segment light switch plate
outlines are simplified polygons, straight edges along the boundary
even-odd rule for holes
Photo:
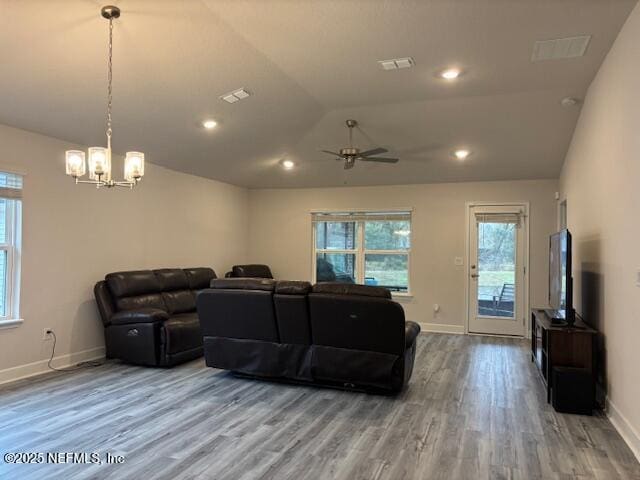
[[[462,266],[463,264],[463,258],[461,257],[455,257],[454,262],[455,265],[458,266]]]

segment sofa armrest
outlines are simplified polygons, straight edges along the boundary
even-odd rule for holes
[[[416,323],[411,321],[406,321],[405,326],[405,351],[411,348],[421,330],[420,326]]]
[[[111,324],[116,325],[120,325],[138,323],[147,323],[162,322],[169,319],[168,313],[163,310],[152,308],[144,308],[140,309],[120,311],[113,315],[110,320]]]

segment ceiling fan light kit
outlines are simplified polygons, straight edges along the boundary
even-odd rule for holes
[[[339,152],[340,153],[326,150],[320,150],[323,152],[337,157],[336,160],[344,160],[344,170],[354,168],[356,160],[363,161],[387,163],[396,163],[400,160],[396,158],[380,157],[374,157],[377,155],[388,152],[388,150],[380,147],[362,152],[360,149],[353,146],[353,130],[358,124],[357,120],[350,119],[345,121],[349,131],[349,147],[341,148]]]
[[[85,152],[80,150],[68,150],[65,154],[65,173],[75,179],[75,184],[87,184],[94,185],[98,188],[105,187],[109,188],[116,187],[134,188],[144,175],[145,158],[142,152],[131,151],[126,153],[124,165],[124,181],[114,181],[111,177],[112,166],[111,162],[112,156],[111,142],[112,138],[112,70],[113,20],[120,17],[121,12],[118,7],[109,5],[101,8],[101,15],[109,21],[108,62],[108,77],[106,125],[107,147],[89,147],[88,152],[88,161],[86,162]],[[86,173],[88,164],[89,180],[80,180]]]

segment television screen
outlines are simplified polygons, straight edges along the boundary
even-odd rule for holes
[[[571,302],[570,281],[571,271],[571,237],[569,232],[565,229],[555,234],[550,237],[549,264],[549,301],[551,308],[556,309],[563,318],[567,318],[567,313],[572,309]]]

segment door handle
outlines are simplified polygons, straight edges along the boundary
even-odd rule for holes
[[[471,274],[471,278],[477,278],[481,275],[478,274]]]

